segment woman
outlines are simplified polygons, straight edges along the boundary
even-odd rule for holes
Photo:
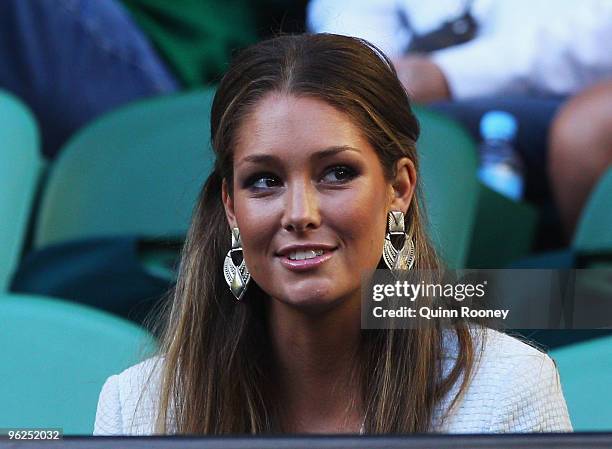
[[[358,39],[332,35],[284,36],[254,45],[237,57],[220,84],[212,107],[211,130],[217,161],[199,200],[183,254],[179,277],[158,356],[108,379],[100,396],[95,434],[138,434],[161,433],[222,434],[283,432],[358,433],[562,431],[571,429],[555,366],[547,356],[515,339],[490,331],[480,333],[461,321],[445,331],[440,325],[410,330],[360,330],[360,277],[378,268],[435,269],[439,264],[422,225],[420,198],[416,194],[418,166],[415,146],[419,129],[408,99],[389,61],[371,45]],[[391,241],[399,233],[401,242]]]

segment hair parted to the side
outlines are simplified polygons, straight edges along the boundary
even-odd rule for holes
[[[211,120],[212,143],[217,158],[215,168],[203,187],[183,251],[178,280],[167,316],[160,349],[163,364],[161,389],[156,428],[156,433],[206,434],[269,433],[283,431],[279,416],[281,405],[274,389],[275,375],[264,311],[265,293],[252,281],[242,302],[236,302],[223,278],[222,265],[231,240],[221,196],[223,178],[231,188],[233,176],[233,151],[238,128],[253,108],[267,93],[278,92],[320,99],[342,111],[357,124],[376,151],[388,179],[393,178],[396,160],[409,157],[418,169],[416,149],[419,127],[408,98],[389,60],[371,44],[360,39],[328,34],[277,37],[254,45],[239,54],[220,83],[213,102]],[[456,364],[448,375],[442,373],[443,333],[440,326],[409,330],[362,330],[359,357],[359,376],[365,413],[365,433],[400,433],[423,432],[430,429],[435,407],[456,383],[460,384],[458,396],[465,390],[475,359],[473,336],[465,323],[457,323],[454,329],[458,348]],[[405,217],[416,248],[415,269],[436,269],[440,265],[424,229],[420,195],[418,191]]]

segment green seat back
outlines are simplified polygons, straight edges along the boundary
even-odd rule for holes
[[[582,253],[603,252],[607,253],[612,252],[612,165],[601,178],[590,196],[588,201],[583,210],[572,245],[575,250]]]
[[[0,292],[6,290],[11,275],[19,260],[27,230],[29,218],[38,180],[43,167],[43,163],[39,151],[39,140],[37,127],[33,117],[23,104],[10,94],[0,91]]]
[[[538,221],[538,213],[534,206],[526,202],[516,202],[502,195],[479,182],[478,206],[467,265],[470,268],[482,268],[486,269],[503,268],[517,260],[526,256],[530,252]]]
[[[2,352],[0,363],[0,428],[62,428],[66,434],[92,434],[98,397],[102,386],[107,377],[121,371],[137,361],[154,347],[152,337],[142,329],[131,323],[94,309],[50,298],[7,294],[0,296],[0,345]]]
[[[62,150],[50,173],[42,199],[35,234],[35,246],[40,247],[57,242],[90,237],[132,234],[155,238],[182,236],[188,228],[193,206],[203,183],[212,168],[214,161],[210,144],[210,109],[214,91],[209,89],[137,102],[104,116],[80,131]]]
[[[422,108],[414,107],[415,112],[421,124],[421,135],[417,144],[420,161],[420,173],[429,227],[429,234],[443,259],[450,267],[461,268],[465,266],[471,239],[477,205],[478,193],[476,148],[472,139],[460,126],[450,119]]]
[[[559,369],[561,381],[573,425],[575,431],[612,431],[612,390],[609,385],[612,380],[612,336],[604,337],[564,347],[551,351],[551,355],[556,361]]]

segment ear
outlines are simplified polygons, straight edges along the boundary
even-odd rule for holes
[[[229,192],[226,179],[224,178],[222,182],[222,201],[224,205],[225,212],[228,223],[231,228],[237,227],[237,222],[235,216],[234,205],[234,201]]]
[[[414,164],[411,159],[405,157],[398,160],[396,164],[396,175],[391,185],[391,199],[389,207],[389,210],[401,211],[406,214],[412,200],[416,188],[417,178],[416,170]]]

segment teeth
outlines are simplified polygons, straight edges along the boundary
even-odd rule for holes
[[[317,250],[295,251],[294,251],[289,254],[289,259],[292,260],[300,260],[309,259],[320,256],[324,253],[324,250]]]

